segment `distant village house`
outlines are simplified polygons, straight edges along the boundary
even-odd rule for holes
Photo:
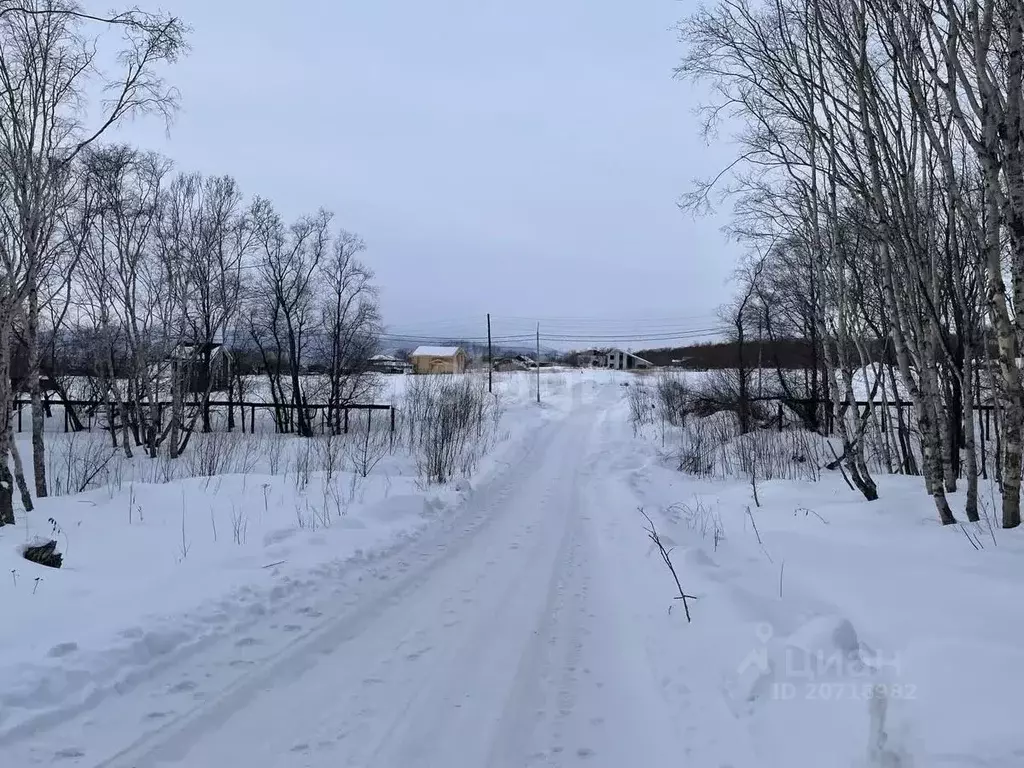
[[[378,354],[369,358],[369,366],[372,371],[385,374],[404,374],[412,371],[412,365],[396,357],[383,354]]]
[[[603,350],[591,349],[578,353],[578,363],[581,367],[602,368],[617,370],[637,370],[653,368],[653,363],[633,353],[617,349]]]
[[[607,368],[617,370],[631,370],[648,369],[652,367],[651,362],[632,353],[616,349],[612,349],[607,354]]]
[[[178,345],[171,351],[170,360],[175,373],[183,378],[185,392],[200,393],[207,391],[224,391],[229,388],[231,381],[233,357],[224,345],[216,343],[183,343]]]
[[[536,367],[535,361],[531,358],[525,355],[519,355],[512,357],[505,357],[494,359],[492,366],[493,370],[499,372],[523,371],[532,369]]]
[[[467,363],[467,356],[461,347],[420,346],[409,355],[415,374],[460,374],[466,371]]]

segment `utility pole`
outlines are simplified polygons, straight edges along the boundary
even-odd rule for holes
[[[535,361],[537,377],[537,402],[539,405],[541,401],[540,392],[540,346],[539,325],[538,321],[536,336],[536,359]]]
[[[491,317],[489,312],[487,316],[488,352],[488,389],[489,393],[493,393],[493,361],[491,339]]]

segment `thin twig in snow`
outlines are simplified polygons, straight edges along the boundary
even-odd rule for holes
[[[835,459],[834,466],[839,469],[844,480],[851,490],[856,491],[855,487],[847,475],[842,465],[842,458],[846,457],[840,457],[836,452],[834,446],[832,446],[831,442],[827,442],[828,445]],[[833,467],[830,463],[829,468]]]
[[[764,545],[756,525],[756,521],[755,521],[749,506],[747,506],[746,509],[747,514],[750,519],[758,541],[762,551],[766,556],[771,564],[774,562]]]
[[[976,551],[984,548],[979,539],[971,534],[966,528],[963,524],[960,524],[960,529]]]
[[[691,599],[696,600],[697,597],[686,594],[681,585],[680,581],[670,557],[671,550],[666,550],[661,542],[653,522],[641,506],[639,510],[647,521],[649,526],[645,529],[649,537],[658,549],[664,562],[669,569],[675,581],[679,594],[673,599],[680,599],[683,601],[684,609],[688,623],[692,621],[687,601]]]

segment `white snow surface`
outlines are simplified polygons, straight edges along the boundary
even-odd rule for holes
[[[543,404],[533,404],[534,373],[495,379],[508,403],[500,440],[474,474],[441,488],[422,486],[409,461],[394,456],[351,486],[344,510],[326,510],[326,479],[315,475],[303,490],[294,476],[250,473],[110,489],[48,500],[0,535],[0,766],[366,768],[521,766],[766,768],[1024,766],[1024,739],[1016,706],[1024,671],[1024,615],[1016,606],[1024,573],[1021,533],[964,528],[984,546],[976,549],[960,527],[940,528],[918,478],[882,477],[880,501],[866,504],[829,472],[819,484],[778,481],[759,484],[757,507],[748,483],[697,480],[673,470],[656,434],[633,435],[625,396],[632,374],[600,371],[542,377]],[[55,532],[67,561],[60,571],[36,566],[18,556],[25,542]],[[646,533],[641,507],[652,519],[690,601],[688,623],[671,573]]]

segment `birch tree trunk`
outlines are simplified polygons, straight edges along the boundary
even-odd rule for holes
[[[10,450],[11,456],[14,466],[14,476],[24,508],[28,512],[33,511],[34,507],[30,490],[25,476],[23,464],[16,440],[12,439],[10,443]]]
[[[38,275],[33,272],[29,277],[30,283],[28,295],[28,310],[26,319],[29,393],[31,401],[32,445],[34,484],[37,497],[43,498],[48,495],[46,472],[45,449],[45,417],[41,393],[41,377],[39,327],[39,302]]]
[[[13,479],[8,462],[13,438],[10,427],[13,398],[11,379],[11,359],[12,317],[10,312],[0,314],[0,458],[0,528],[4,525],[13,525],[15,521],[13,502]]]

